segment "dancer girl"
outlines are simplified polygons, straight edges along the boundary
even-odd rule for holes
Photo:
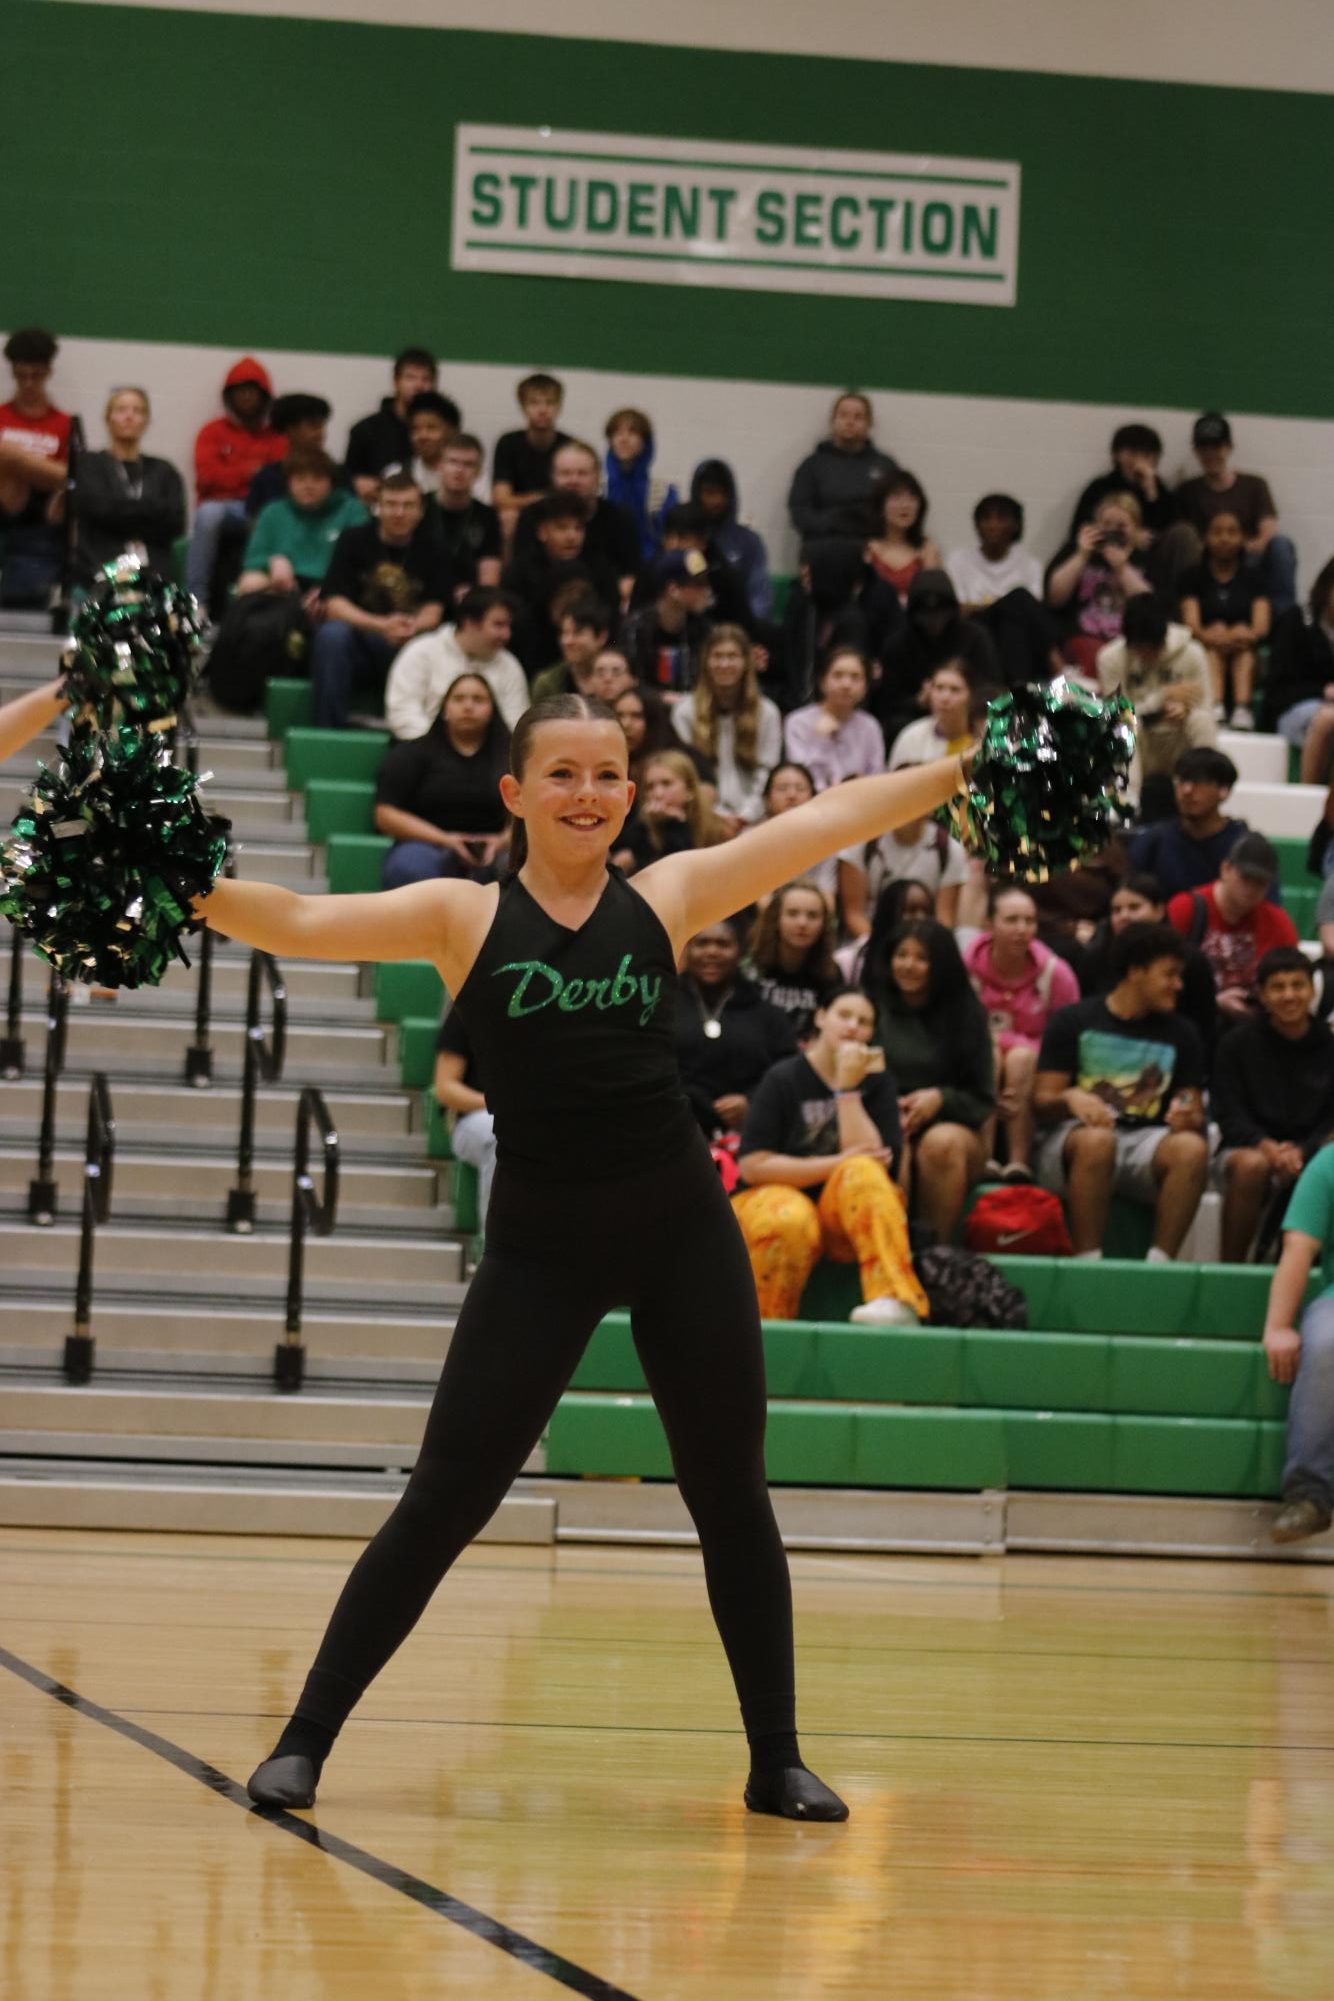
[[[501,794],[514,821],[509,878],[499,887],[443,878],[380,894],[304,897],[279,886],[223,880],[195,907],[211,928],[273,954],[342,960],[433,959],[466,1027],[494,1116],[499,1149],[484,1252],[460,1313],[415,1468],[400,1502],[352,1569],[288,1726],[248,1784],[258,1803],[311,1806],[324,1760],[353,1706],[416,1624],[446,1571],[499,1505],[545,1425],[598,1321],[612,1308],[629,1306],[636,1345],[669,1441],[679,1488],[699,1532],[709,1597],[736,1686],[751,1754],[745,1801],[750,1810],[804,1820],[844,1820],[847,1806],[803,1764],[796,1741],[791,1589],[764,1472],[765,1382],[756,1296],[744,1242],[676,1073],[672,1028],[677,964],[688,939],[834,852],[929,811],[962,785],[961,759],[845,783],[729,843],[661,858],[628,882],[608,861],[632,799],[625,737],[612,711],[594,698],[568,693],[533,706],[516,726]]]

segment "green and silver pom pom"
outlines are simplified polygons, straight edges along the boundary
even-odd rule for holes
[[[1028,686],[1000,696],[990,704],[967,790],[939,812],[970,854],[981,857],[992,876],[1040,882],[1075,867],[1103,847],[1122,822],[1121,801],[1135,747],[1134,710],[1122,695],[1102,700],[1060,677],[1049,684]]]
[[[210,891],[226,857],[229,822],[204,811],[193,775],[172,765],[165,743],[141,728],[122,726],[103,738],[77,733],[58,765],[42,766],[0,852],[0,914],[32,939],[39,952],[66,978],[111,987],[157,985],[173,958],[189,963],[180,941],[182,932],[199,926],[191,914],[191,900]]]
[[[92,592],[76,613],[71,626],[71,644],[62,661],[71,702],[74,727],[107,732],[127,722],[157,732],[171,728],[197,677],[201,640],[197,605],[190,595],[127,555],[101,568]]]

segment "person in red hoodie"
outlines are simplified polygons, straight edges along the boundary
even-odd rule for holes
[[[198,432],[195,443],[196,507],[187,563],[187,586],[203,607],[207,608],[214,569],[225,524],[231,519],[246,527],[245,500],[251,480],[262,467],[284,457],[288,439],[269,427],[268,414],[272,399],[272,381],[266,369],[256,358],[246,355],[227,372],[222,393],[224,414],[207,422]]]

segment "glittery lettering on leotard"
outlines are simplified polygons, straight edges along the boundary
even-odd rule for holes
[[[638,1026],[645,1026],[653,1016],[662,992],[662,976],[631,972],[631,955],[625,954],[613,977],[565,979],[555,968],[537,959],[509,962],[496,969],[492,977],[511,972],[521,974],[510,997],[506,1012],[510,1019],[524,1018],[554,1003],[560,1012],[573,1014],[592,1004],[602,1011],[627,1005],[639,1005]]]

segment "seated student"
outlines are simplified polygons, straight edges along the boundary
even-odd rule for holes
[[[485,461],[482,445],[474,435],[459,431],[444,445],[437,488],[426,514],[430,524],[441,540],[456,597],[461,597],[476,587],[495,588],[501,579],[501,536],[499,516],[494,508],[475,497],[474,489]]]
[[[556,603],[571,585],[570,597],[594,595],[609,604],[618,601],[619,580],[606,562],[589,554],[586,547],[586,507],[579,495],[566,491],[554,491],[540,498],[531,510],[534,539],[516,550],[503,575],[504,587],[516,602],[515,651],[530,676],[542,671],[558,653],[558,623],[565,602]]]
[[[869,928],[865,845],[860,843],[838,852],[807,870],[805,878],[817,886],[834,915],[837,928],[854,939],[865,936]],[[766,820],[813,799],[817,790],[813,775],[805,765],[785,758],[773,767],[765,787],[763,803]]]
[[[628,512],[635,525],[641,563],[651,563],[661,552],[662,516],[680,497],[675,486],[654,474],[655,438],[651,421],[646,413],[636,407],[623,407],[610,414],[603,431],[608,444],[604,462],[607,500]]]
[[[804,1046],[814,1030],[816,1014],[841,983],[833,952],[833,926],[830,908],[817,885],[802,878],[779,888],[768,898],[753,927],[744,971],[756,984],[764,998],[787,1016],[799,1043]]]
[[[1334,561],[1333,557],[1321,569],[1312,586],[1307,605],[1286,611],[1273,626],[1265,684],[1261,728],[1278,731],[1290,745],[1301,750],[1301,783],[1323,783],[1328,779],[1331,753],[1334,748]]]
[[[923,569],[940,569],[941,555],[934,540],[926,534],[925,523],[929,503],[924,489],[913,473],[901,468],[875,486],[871,498],[873,531],[865,546],[865,558],[877,576],[896,592],[901,605],[906,605],[910,583]]]
[[[985,704],[983,698],[976,694],[960,661],[946,661],[935,669],[926,685],[928,714],[917,721],[904,724],[891,745],[888,768],[893,770],[969,750],[976,740],[978,727]]]
[[[964,951],[964,963],[975,991],[987,1015],[992,1040],[998,1119],[1006,1129],[1007,1157],[1002,1176],[1006,1181],[1031,1182],[1034,1128],[1033,1089],[1037,1058],[1047,1023],[1055,1011],[1080,1000],[1080,985],[1072,968],[1037,938],[1038,914],[1034,899],[1023,884],[1003,881],[991,885],[987,925]]]
[[[859,1264],[863,1302],[849,1316],[855,1323],[911,1326],[927,1318],[930,1305],[913,1269],[902,1197],[892,1178],[900,1134],[895,1084],[869,1045],[875,1012],[867,997],[851,987],[832,992],[816,1015],[817,1035],[803,1053],[776,1064],[761,1081],[742,1127],[738,1165],[745,1186],[732,1200],[750,1255],[762,1317],[796,1319],[805,1285],[821,1256]]]
[[[929,901],[923,913],[952,928],[957,921],[961,888],[968,878],[969,860],[961,844],[940,823],[928,816],[898,825],[866,849],[865,857],[870,893],[876,899],[895,882],[913,882],[921,886]],[[896,763],[895,769],[908,768]]]
[[[655,693],[628,679],[618,692],[597,698],[609,701],[625,734],[628,752],[628,774],[636,792],[623,828],[620,844],[612,859],[623,868],[634,868],[636,858],[627,844],[641,816],[647,765],[660,752],[682,749],[694,765],[703,805],[712,807],[715,773],[713,767],[689,745],[682,745],[674,732],[667,707]],[[599,660],[621,659],[604,651]],[[591,685],[581,692],[597,693]],[[593,670],[595,678],[599,667],[595,661]]]
[[[642,784],[634,815],[626,820],[615,860],[630,874],[667,854],[718,845],[729,837],[704,795],[698,770],[682,747],[650,754],[643,764]]]
[[[909,919],[947,921],[938,917],[935,898],[925,882],[906,876],[888,881],[876,895],[870,929],[865,935],[851,939],[835,951],[835,963],[842,977],[864,989],[864,972],[868,959],[877,964],[883,962],[888,937]]]
[[[866,706],[882,725],[886,741],[892,744],[906,724],[920,719],[926,703],[925,689],[936,669],[948,662],[957,663],[978,693],[1001,688],[1003,676],[995,645],[988,631],[975,620],[963,616],[954,589],[944,569],[920,571],[909,588],[906,616],[899,630],[890,636],[878,653],[882,672],[871,688]]]
[[[675,1044],[682,1083],[706,1137],[741,1132],[754,1091],[775,1063],[797,1053],[796,1039],[786,1015],[763,1000],[756,986],[742,975],[740,945],[735,927],[726,921],[702,929],[688,942],[675,1020]]]
[[[423,494],[438,497],[443,474],[445,450],[461,429],[461,413],[455,401],[434,390],[425,390],[415,395],[407,407],[407,422],[411,455],[407,467]]]
[[[1169,926],[1129,926],[1112,947],[1113,988],[1105,995],[1082,1000],[1053,1014],[1042,1039],[1034,1091],[1034,1110],[1043,1132],[1038,1149],[1038,1180],[1064,1200],[1076,1258],[1099,1259],[1113,1192],[1155,1209],[1150,1262],[1174,1259],[1189,1229],[1207,1178],[1208,1154],[1202,1093],[1206,1078],[1205,1056],[1193,1025],[1175,1011],[1181,983],[1182,946]]]
[[[352,492],[335,484],[337,468],[326,452],[312,447],[294,447],[282,463],[287,497],[266,503],[254,524],[245,551],[237,590],[240,595],[267,589],[308,593],[312,610],[341,531],[368,522],[367,510]]]
[[[438,369],[434,355],[423,347],[407,347],[398,354],[393,364],[393,393],[382,400],[378,410],[354,423],[349,434],[344,472],[364,504],[372,505],[378,496],[380,479],[389,467],[406,468],[413,454],[406,415],[415,396],[436,389]]]
[[[438,546],[424,526],[424,499],[409,472],[388,473],[382,481],[375,519],[344,530],[335,545],[321,591],[324,616],[316,631],[311,654],[315,725],[322,728],[349,728],[354,694],[363,691],[379,702],[391,660],[408,641],[439,626],[449,593],[448,576]]]
[[[1121,635],[1125,606],[1133,596],[1151,587],[1137,560],[1136,540],[1144,522],[1139,504],[1134,495],[1123,492],[1102,499],[1091,520],[1081,525],[1072,543],[1066,543],[1049,564],[1045,580],[1045,601],[1059,614],[1064,658],[1086,673],[1093,673],[1098,650]]]
[[[897,473],[897,462],[872,443],[873,413],[869,396],[852,390],[838,395],[832,408],[828,437],[795,470],[788,496],[789,514],[802,541],[839,540],[862,546],[874,525],[871,497],[874,486]]]
[[[696,685],[679,700],[671,714],[676,735],[698,752],[716,769],[716,810],[731,835],[764,817],[764,788],[783,751],[783,721],[777,706],[760,693],[752,643],[741,626],[723,624],[714,627],[702,643]]]
[[[1225,507],[1214,512],[1206,525],[1204,561],[1180,578],[1182,620],[1206,651],[1216,716],[1221,722],[1227,712],[1228,686],[1230,680],[1231,727],[1248,731],[1255,726],[1251,703],[1255,683],[1257,647],[1269,636],[1270,607],[1263,595],[1258,572],[1245,564],[1242,527],[1238,517]]]
[[[868,689],[867,663],[860,654],[845,648],[834,651],[818,673],[818,700],[789,714],[784,731],[786,756],[807,766],[820,790],[851,777],[875,775],[885,770],[884,740],[878,721],[863,707]]]
[[[761,637],[773,634],[752,616],[743,581],[711,541],[709,524],[702,510],[692,503],[679,503],[666,510],[663,519],[662,543],[664,555],[676,551],[699,553],[706,561],[712,594],[712,615],[717,622],[741,625],[756,644],[756,666],[762,675],[769,676],[768,646],[760,644]],[[638,610],[652,598],[654,569],[649,567],[637,580],[631,598],[631,609]]]
[[[766,549],[762,536],[739,520],[739,494],[731,466],[721,458],[704,459],[696,466],[691,483],[689,499],[705,518],[710,546],[737,572],[745,590],[750,613],[756,621],[767,621],[773,616],[773,590]]]
[[[1256,982],[1261,1012],[1234,1029],[1222,1042],[1214,1068],[1211,1107],[1221,1133],[1224,1195],[1221,1251],[1225,1262],[1245,1262],[1266,1209],[1278,1188],[1293,1184],[1308,1159],[1334,1135],[1334,1039],[1327,1022],[1313,1017],[1315,994],[1313,968],[1300,948],[1279,946],[1265,953],[1257,969]]]
[[[295,450],[327,451],[327,430],[332,408],[325,398],[306,392],[290,392],[274,399],[269,411],[269,428],[287,440],[286,456],[263,464],[252,477],[246,496],[246,513],[253,520],[269,502],[284,499],[286,492],[284,473],[286,458]],[[335,484],[345,484],[342,472],[337,470]]]
[[[187,561],[187,588],[202,606],[210,606],[221,545],[230,524],[239,546],[245,525],[247,492],[258,469],[286,456],[287,439],[270,428],[267,415],[273,399],[271,378],[259,360],[246,355],[227,372],[222,391],[224,414],[207,422],[197,434],[194,449],[196,505]]]
[[[509,732],[500,717],[490,688],[481,674],[465,670],[450,682],[437,718],[425,735],[391,744],[380,767],[376,790],[375,830],[395,841],[383,864],[383,887],[389,889],[444,876],[486,883],[496,879],[497,863],[507,844],[507,816],[499,791],[499,778],[508,768]]]
[[[496,1163],[496,1144],[493,1119],[488,1109],[472,1047],[458,1011],[450,1005],[442,1021],[437,1040],[433,1090],[437,1102],[448,1117],[452,1157],[475,1168],[478,1174],[478,1227],[484,1229]]]
[[[584,525],[583,559],[605,579],[615,578],[617,588],[609,600],[619,608],[628,604],[640,570],[640,552],[634,521],[627,509],[600,494],[600,462],[594,447],[573,438],[559,445],[551,460],[551,492],[575,496],[582,506]],[[520,516],[515,531],[513,549],[516,560],[534,547],[538,509],[533,507]]]
[[[1261,957],[1275,946],[1298,944],[1296,929],[1286,911],[1266,900],[1278,874],[1278,856],[1264,835],[1247,831],[1237,840],[1219,866],[1217,880],[1200,888],[1184,891],[1169,900],[1166,919],[1178,933],[1200,947],[1213,972],[1218,1006],[1224,1015],[1249,1017],[1260,1007],[1255,979]]]
[[[87,586],[101,567],[128,550],[168,580],[174,577],[174,541],[185,530],[186,496],[181,474],[167,461],[142,453],[141,443],[151,417],[148,394],[136,386],[114,389],[106,403],[107,450],[81,452],[73,500],[76,528],[74,574]]]
[[[623,692],[640,686],[623,646],[605,646],[598,654],[594,662],[590,679],[589,692],[602,701],[613,707]]]
[[[1236,767],[1222,751],[1204,746],[1180,752],[1172,772],[1176,815],[1144,827],[1130,840],[1129,863],[1132,869],[1155,876],[1168,899],[1182,891],[1199,887],[1215,879],[1220,863],[1247,830],[1246,821],[1225,816],[1221,808],[1237,781]]]
[[[536,676],[532,684],[531,701],[536,703],[550,696],[570,691],[591,693],[593,671],[598,657],[606,647],[610,635],[611,615],[607,607],[594,598],[577,597],[567,603],[559,622],[560,658]]]
[[[26,328],[10,333],[3,351],[15,381],[13,398],[0,405],[0,569],[0,596],[7,605],[45,605],[60,582],[64,551],[62,519],[74,419],[51,402],[47,390],[59,344],[45,329]]]
[[[1166,899],[1155,876],[1135,871],[1113,889],[1108,916],[1098,925],[1079,958],[1075,968],[1083,996],[1106,994],[1113,984],[1112,953],[1115,939],[1132,925],[1162,925],[1166,920]],[[1212,1059],[1217,1037],[1217,1005],[1212,968],[1198,946],[1184,941],[1181,986],[1175,1009],[1194,1024],[1207,1058]]]
[[[551,374],[536,372],[522,378],[516,388],[516,396],[525,420],[525,428],[503,434],[495,446],[492,469],[492,502],[501,517],[502,530],[508,540],[513,535],[519,514],[551,489],[551,463],[557,449],[569,440],[557,426],[564,398],[563,385]]]
[[[695,685],[702,648],[712,624],[709,614],[714,598],[706,559],[699,552],[677,550],[663,554],[651,573],[652,600],[629,614],[622,626],[621,643],[636,679],[660,692],[670,704]]]
[[[1121,692],[1134,706],[1137,729],[1135,790],[1145,778],[1171,774],[1183,750],[1216,744],[1217,732],[1207,657],[1186,626],[1169,622],[1165,603],[1151,592],[1132,597],[1125,606],[1122,635],[1099,650],[1096,659],[1097,680],[1104,698]]]
[[[1140,506],[1141,524],[1135,535],[1136,559],[1153,586],[1174,603],[1179,595],[1176,580],[1182,568],[1198,560],[1200,542],[1194,529],[1180,521],[1176,497],[1160,476],[1163,441],[1154,427],[1138,421],[1119,426],[1111,439],[1112,469],[1092,479],[1078,497],[1067,538],[1073,544],[1081,526],[1093,519],[1100,503],[1110,495],[1124,492],[1132,494]]]
[[[777,646],[766,677],[767,688],[786,714],[813,698],[820,665],[834,650],[849,647],[874,662],[904,623],[904,612],[893,589],[881,581],[865,562],[863,552],[850,541],[803,544],[797,571],[790,587]]]
[[[1292,607],[1296,600],[1296,549],[1290,538],[1278,532],[1278,511],[1267,482],[1258,474],[1237,472],[1231,465],[1233,442],[1228,419],[1216,412],[1207,412],[1195,421],[1191,439],[1202,473],[1181,483],[1175,496],[1181,517],[1204,539],[1212,515],[1224,509],[1234,514],[1241,524],[1247,561],[1258,571],[1262,593],[1277,617]]]
[[[1278,1543],[1293,1542],[1328,1529],[1334,1510],[1334,1147],[1326,1146],[1305,1166],[1283,1218],[1283,1250],[1271,1283],[1263,1339],[1269,1374],[1278,1383],[1293,1386],[1288,1412],[1285,1461],[1281,1488],[1283,1504],[1271,1526],[1271,1538]],[[1303,1312],[1312,1266],[1318,1253],[1323,1258],[1322,1291]]]
[[[436,722],[445,694],[455,678],[466,672],[478,675],[489,688],[507,730],[513,730],[530,701],[527,679],[517,658],[507,649],[512,630],[509,603],[500,590],[477,588],[457,603],[452,621],[409,642],[394,660],[384,692],[387,725],[397,738],[421,738]]]
[[[953,551],[944,565],[965,614],[972,615],[985,610],[1016,590],[1027,591],[1036,601],[1042,597],[1042,571],[1037,559],[1020,546],[1024,530],[1024,512],[1021,502],[1006,493],[984,494],[972,512],[977,536],[977,547]]]
[[[985,1015],[972,989],[952,932],[934,921],[908,918],[891,931],[879,949],[868,949],[861,984],[876,1007],[876,1041],[884,1047],[889,1070],[898,1085],[911,1201],[941,1242],[948,1242],[957,1228],[969,1188],[980,1176],[986,1157],[983,1131],[996,1112],[991,1041]]]

